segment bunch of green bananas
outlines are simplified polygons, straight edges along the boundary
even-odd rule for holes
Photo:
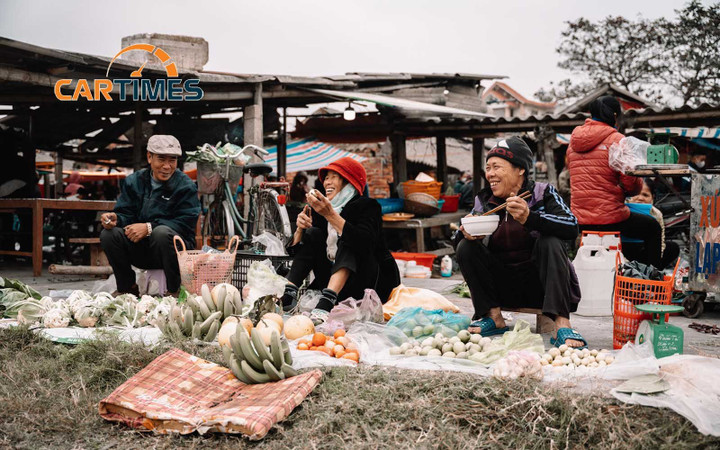
[[[196,315],[206,321],[214,312],[221,312],[220,321],[232,315],[240,315],[242,311],[242,302],[240,293],[237,288],[229,284],[222,284],[218,285],[211,291],[207,285],[204,283],[201,287],[201,296],[195,296],[191,295],[187,297],[186,303]]]
[[[220,328],[220,320],[222,316],[222,312],[218,311],[211,313],[203,319],[201,313],[195,313],[192,308],[186,305],[180,306],[174,305],[168,315],[159,317],[156,322],[157,326],[163,333],[167,337],[171,340],[182,340],[190,337],[207,342],[212,342],[216,337]]]
[[[234,334],[229,337],[230,347],[222,346],[223,356],[228,366],[236,377],[245,384],[256,384],[277,381],[297,375],[296,371],[292,367],[292,359],[287,341],[274,329],[271,334],[269,348],[265,343],[258,329],[252,329],[249,337],[244,327],[239,326]]]

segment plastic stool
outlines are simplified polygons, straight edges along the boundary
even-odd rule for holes
[[[160,269],[150,269],[146,271],[147,281],[146,285],[144,287],[145,293],[151,292],[157,291],[156,295],[163,295],[167,292],[166,279],[165,275],[164,270]]]

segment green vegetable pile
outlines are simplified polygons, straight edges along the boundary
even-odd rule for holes
[[[462,282],[452,287],[449,291],[449,293],[457,294],[458,296],[466,298],[470,298],[471,296],[468,286],[466,282]]]

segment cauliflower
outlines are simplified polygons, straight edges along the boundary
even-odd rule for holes
[[[149,325],[156,326],[157,320],[161,317],[167,317],[170,313],[172,306],[176,305],[176,299],[173,297],[164,297],[157,301],[155,307],[149,312],[145,318]]]
[[[69,311],[63,308],[55,308],[48,311],[43,317],[43,325],[47,328],[60,328],[67,327],[69,324],[71,319]]]
[[[74,314],[79,310],[85,306],[93,303],[93,297],[87,291],[79,290],[74,290],[67,298],[64,303],[67,304],[69,309],[72,314]]]

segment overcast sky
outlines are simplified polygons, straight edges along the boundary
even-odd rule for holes
[[[167,33],[204,37],[209,43],[210,59],[205,69],[231,72],[300,75],[330,75],[351,72],[458,72],[507,75],[512,86],[529,97],[539,88],[569,75],[556,67],[558,59],[555,50],[565,21],[582,17],[597,19],[610,15],[636,16],[641,13],[646,17],[670,16],[686,2],[665,0],[605,0],[597,2],[562,0],[475,0],[369,0],[351,1],[337,0],[173,1],[148,0],[136,1],[70,0],[0,0],[0,36],[48,47],[111,57],[121,48],[121,37],[137,33]]]

